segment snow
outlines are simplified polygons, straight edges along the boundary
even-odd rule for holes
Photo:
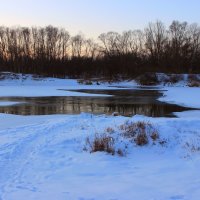
[[[180,118],[196,118],[200,119],[200,110],[194,110],[190,111],[178,112],[174,112],[175,115]]]
[[[133,87],[137,84],[133,81],[127,81],[116,83],[103,83],[100,85],[93,83],[93,85],[87,85],[79,84],[77,79],[71,79],[45,78],[34,78],[34,76],[33,75],[29,75],[15,74],[6,73],[6,78],[1,80],[0,81],[0,96],[3,97],[7,97],[22,96],[26,97],[59,96],[107,96],[109,95],[99,94],[93,94],[83,93],[71,91],[69,90],[86,89],[93,89],[97,90],[98,89],[105,90],[110,89],[111,85],[113,90],[114,89],[119,89],[116,87],[121,86],[121,90],[122,89],[126,87]]]
[[[152,118],[140,116],[136,116],[132,118],[107,116],[96,116],[89,114],[83,114],[79,115],[59,115],[42,117],[32,116],[27,117],[17,116],[18,124],[10,128],[1,128],[0,135],[0,147],[1,163],[0,168],[1,172],[0,177],[0,198],[8,200],[15,199],[97,199],[122,199],[126,200],[137,199],[198,199],[200,194],[199,187],[200,187],[199,166],[200,162],[198,149],[195,153],[192,150],[193,145],[200,146],[200,120],[180,119]],[[104,132],[107,127],[112,127],[117,130],[119,125],[124,123],[128,120],[136,121],[141,120],[150,122],[156,125],[161,137],[167,140],[166,146],[156,145],[148,145],[144,147],[129,146],[128,153],[125,157],[107,155],[106,153],[95,153],[91,154],[82,150],[84,146],[84,142],[87,136],[99,132]],[[13,119],[13,115],[6,115],[2,114],[1,116],[11,120]],[[29,119],[29,123],[25,125],[23,119]]]
[[[0,106],[9,106],[19,104],[19,102],[9,101],[0,101]]]
[[[95,115],[83,113],[78,115],[56,115],[34,116],[20,116],[16,115],[0,114],[0,199],[5,200],[25,199],[32,200],[38,199],[59,200],[131,200],[135,199],[148,200],[199,200],[200,192],[200,178],[199,174],[200,158],[200,110],[177,113],[178,118],[154,118],[136,115],[131,117],[100,115]],[[31,75],[24,76],[20,75],[16,76],[12,74],[11,78],[7,78],[0,81],[0,96],[43,96],[92,95],[83,93],[58,90],[62,89],[68,90],[73,89],[109,89],[109,86],[136,87],[135,83],[130,81],[119,83],[86,86],[78,84],[77,80],[45,78],[34,80]],[[134,122],[143,121],[150,123],[155,127],[159,134],[159,141],[165,141],[165,144],[155,143],[149,143],[148,145],[140,147],[124,139],[118,141],[127,145],[126,155],[122,157],[117,155],[113,156],[103,152],[93,153],[83,150],[85,146],[86,138],[93,136],[97,133],[102,134],[109,127],[113,129],[116,138],[121,138],[120,126],[128,121]],[[164,91],[164,96],[158,100],[196,108],[200,108],[200,89],[180,86],[174,87],[158,87]],[[1,101],[0,106],[11,105],[18,102],[12,102]]]
[[[162,101],[174,104],[179,104],[183,106],[195,108],[200,108],[200,88],[181,87],[180,87],[165,87],[164,90],[164,96],[158,99],[161,101]]]
[[[64,86],[59,87],[59,86],[19,86],[0,86],[0,91],[1,97],[14,97],[18,96],[29,97],[34,97],[53,96],[108,96],[110,95],[96,94],[91,94],[78,92],[66,91],[68,89],[69,91],[69,88],[68,88]],[[74,87],[73,89],[75,89]]]
[[[1,74],[3,74],[5,77],[1,79],[0,79],[0,86],[46,86],[62,86],[77,87],[77,86],[83,88],[100,88],[103,86],[107,87],[108,86],[115,86],[128,87],[137,86],[136,82],[133,80],[129,80],[121,82],[110,82],[112,83],[105,82],[101,82],[100,85],[97,85],[95,81],[91,82],[94,84],[90,85],[86,85],[78,83],[79,81],[79,79],[70,79],[66,78],[60,79],[61,78],[43,77],[39,77],[29,74],[15,74],[8,72],[3,73],[1,71],[0,77],[1,78]]]

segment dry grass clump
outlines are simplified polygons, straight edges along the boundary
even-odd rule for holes
[[[175,84],[184,79],[184,76],[181,74],[167,74],[160,77],[160,82],[161,82],[165,85],[171,84]]]
[[[158,132],[154,131],[156,132],[152,132],[152,134],[150,136],[153,141],[157,141],[155,140],[159,139],[159,135]]]
[[[135,143],[140,146],[142,146],[148,144],[148,138],[145,132],[141,132],[143,133],[138,133],[134,139]]]
[[[154,73],[146,73],[142,75],[137,78],[136,79],[137,82],[141,85],[150,85],[150,86],[159,84],[160,83],[158,78],[156,74]]]
[[[165,142],[160,139],[158,131],[156,129],[151,123],[142,121],[135,122],[127,121],[127,122],[121,125],[116,129],[114,129],[111,127],[106,128],[104,132],[100,134],[98,133],[97,133],[86,138],[84,150],[91,152],[89,153],[100,152],[105,152],[109,154],[114,155],[125,156],[130,145],[131,147],[133,143],[137,146],[143,146],[148,144],[152,144],[153,145],[157,143],[161,145],[165,145]]]
[[[98,152],[106,152],[113,155],[115,154],[114,142],[115,142],[113,137],[109,136],[105,134],[95,134],[95,137],[92,139],[89,138],[89,136],[86,140],[86,146],[89,146],[90,150],[91,153]]]
[[[179,74],[173,74],[171,75],[170,75],[168,80],[170,84],[171,83],[174,84],[179,82],[179,81],[183,80],[183,75]]]
[[[191,87],[200,87],[200,78],[197,76],[199,75],[191,74],[189,75],[188,76],[188,86]]]
[[[117,147],[117,139],[105,133],[101,134],[95,134],[95,136],[93,137],[87,137],[86,140],[85,146],[83,150],[88,151],[91,153],[100,152],[105,152],[112,155],[125,156],[126,153],[125,148]]]
[[[157,131],[151,124],[147,122],[140,121],[138,122],[128,122],[120,126],[120,128],[122,131],[123,138],[124,137],[129,139],[137,145],[142,146],[146,145],[147,144],[151,141],[154,142],[159,139],[159,135]]]
[[[80,79],[77,81],[79,84],[86,85],[92,85],[93,84],[91,80]]]
[[[200,81],[192,81],[188,83],[188,86],[191,87],[200,87]]]

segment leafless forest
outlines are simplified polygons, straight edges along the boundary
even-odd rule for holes
[[[104,33],[100,34],[97,40],[87,39],[82,34],[71,36],[67,30],[51,26],[43,27],[0,27],[0,71],[9,71],[25,73],[33,73],[52,76],[62,77],[66,76],[71,77],[108,77],[112,79],[120,77],[131,77],[146,72],[192,73],[200,73],[200,27],[196,24],[189,24],[186,22],[173,21],[168,28],[162,22],[158,21],[154,23],[149,23],[147,27],[143,30],[130,30],[122,33],[112,32]]]

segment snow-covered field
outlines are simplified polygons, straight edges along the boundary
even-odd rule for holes
[[[189,111],[181,113],[177,113],[178,118],[153,118],[142,116],[134,116],[130,118],[121,116],[107,116],[103,115],[97,116],[91,114],[69,115],[34,116],[20,116],[0,114],[0,199],[5,200],[33,200],[37,199],[60,200],[131,200],[135,199],[144,200],[199,200],[200,194],[200,178],[199,174],[200,162],[200,111]],[[165,141],[163,144],[157,143],[150,143],[144,146],[139,146],[125,140],[121,142],[127,145],[125,156],[121,157],[117,155],[113,156],[102,152],[92,153],[83,150],[85,146],[86,138],[97,133],[105,133],[108,127],[114,129],[114,135],[120,137],[120,125],[128,122],[126,120],[135,122],[144,121],[152,124],[158,132],[160,140]],[[76,80],[61,80],[57,79],[35,80],[28,79],[26,80],[7,80],[0,81],[0,96],[27,96],[76,95],[83,95],[79,93],[59,91],[57,89],[78,89],[82,88],[105,89],[109,88],[109,84],[87,86],[79,85]],[[199,93],[200,95],[200,88],[189,88],[188,87],[159,87],[166,90],[163,97],[159,100],[176,103],[197,108],[200,108]],[[122,86],[136,87],[134,82],[124,82]],[[9,102],[1,102],[4,105]]]
[[[200,157],[200,118],[186,119],[182,118],[178,119],[167,119],[163,118],[157,119],[149,118],[141,116],[136,116],[130,119],[125,117],[101,116],[95,116],[88,114],[75,115],[71,116],[65,115],[64,116],[56,115],[46,117],[42,116],[31,116],[27,117],[7,115],[1,114],[1,123],[4,124],[0,131],[0,152],[1,158],[0,171],[0,197],[7,200],[18,199],[121,199],[160,199],[199,199],[200,193],[200,179],[199,175]],[[108,126],[118,130],[119,125],[128,120],[136,121],[140,120],[150,122],[156,126],[161,138],[166,140],[166,145],[148,145],[144,147],[139,147],[130,143],[125,157],[107,155],[106,153],[91,153],[83,151],[85,141],[87,136],[97,133],[103,133]],[[15,120],[15,124],[11,123]]]

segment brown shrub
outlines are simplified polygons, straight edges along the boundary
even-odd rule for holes
[[[157,75],[154,73],[146,73],[142,75],[137,78],[136,79],[137,82],[142,85],[155,85],[159,84],[159,81]]]
[[[137,134],[134,140],[137,145],[142,146],[148,144],[148,138],[146,133],[145,132]]]
[[[170,74],[168,81],[173,84],[174,84],[182,80],[183,80],[183,75],[179,74],[172,74],[171,76]]]
[[[125,156],[127,152],[128,144],[134,143],[135,144],[139,146],[143,146],[149,143],[154,145],[156,141],[159,144],[164,145],[165,141],[160,140],[159,135],[157,131],[151,123],[142,121],[134,122],[127,121],[127,122],[119,126],[118,133],[114,129],[110,127],[106,128],[104,133],[100,134],[95,134],[95,136],[88,137],[86,140],[86,144],[83,150],[88,151],[92,153],[97,152],[106,152],[109,154],[114,155]]]
[[[148,144],[150,140],[155,141],[158,139],[159,139],[159,135],[155,128],[149,123],[147,122],[139,121],[137,122],[127,122],[119,127],[122,131],[122,132],[123,137],[130,139],[131,141],[140,146],[142,146]]]
[[[90,85],[94,84],[91,82],[93,81],[81,79],[77,81],[79,84]]]
[[[200,87],[200,81],[192,81],[188,83],[188,86],[191,87]]]
[[[138,132],[142,132],[145,128],[147,125],[147,123],[142,121],[138,121],[140,122],[127,122],[119,127],[123,132],[123,135],[128,138],[131,138],[135,136]]]
[[[188,86],[191,87],[200,87],[200,77],[199,79],[198,75],[194,74],[190,74],[189,76],[188,74]]]
[[[107,134],[96,134],[93,140],[90,140],[90,138],[87,138],[86,141],[86,145],[89,145],[90,149],[90,151],[91,153],[100,151],[101,152],[106,152],[113,155],[115,154],[114,142],[114,138],[106,135]]]
[[[159,139],[159,136],[157,132],[155,132],[157,131],[153,132],[150,136],[153,141],[157,141],[155,140]]]

